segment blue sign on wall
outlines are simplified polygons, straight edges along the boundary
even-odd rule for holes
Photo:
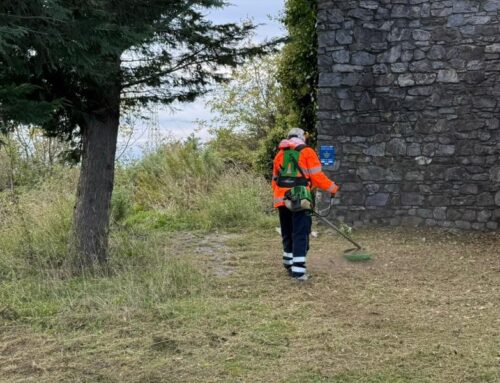
[[[335,150],[334,146],[331,146],[323,145],[321,146],[320,147],[320,159],[322,166],[333,166],[335,161]]]

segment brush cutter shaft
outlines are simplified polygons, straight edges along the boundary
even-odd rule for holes
[[[348,236],[345,234],[338,228],[335,225],[325,218],[317,214],[315,215],[339,234],[355,246],[356,246],[357,250],[363,249],[362,248],[362,246],[360,245]]]

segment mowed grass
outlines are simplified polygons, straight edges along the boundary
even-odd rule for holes
[[[350,246],[340,238],[320,227],[320,237],[312,240],[309,261],[312,280],[302,285],[288,279],[281,265],[280,238],[274,230],[264,230],[206,234],[182,232],[156,235],[153,247],[134,245],[130,257],[139,257],[136,266],[128,260],[113,276],[74,279],[57,276],[11,278],[0,283],[0,382],[284,382],[393,383],[412,382],[447,383],[500,382],[500,241],[498,234],[457,234],[428,230],[402,230],[376,229],[357,231],[354,236],[374,254],[374,260],[364,263],[349,263],[342,256],[342,250]]]

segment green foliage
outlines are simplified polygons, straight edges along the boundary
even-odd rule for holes
[[[119,169],[116,190],[112,203],[112,217],[111,262],[122,263],[123,258],[142,256],[141,252],[149,252],[148,246],[157,246],[154,237],[163,233],[181,230],[229,230],[260,227],[272,227],[275,223],[275,217],[269,213],[271,197],[268,183],[261,177],[247,170],[226,164],[208,148],[203,147],[194,139],[183,143],[173,142],[152,153],[131,167]],[[8,189],[0,193],[0,278],[17,275],[45,273],[55,269],[64,274],[67,270],[66,260],[72,225],[73,195],[78,175],[78,168],[56,167],[50,176],[28,188],[15,186],[14,191]]]
[[[64,162],[63,159],[63,153],[68,149],[68,145],[58,139],[44,136],[43,130],[33,127],[18,126],[13,128],[8,135],[0,133],[0,140],[3,144],[0,145],[0,191],[12,187],[19,187],[32,188],[55,172],[59,171]]]
[[[220,70],[221,66],[231,67],[242,63],[246,58],[263,52],[267,47],[244,47],[241,43],[255,28],[250,22],[239,25],[232,23],[218,25],[206,19],[206,9],[221,8],[227,4],[219,0],[198,0],[187,3],[183,1],[143,0],[132,2],[103,0],[79,2],[76,8],[73,0],[32,0],[28,1],[4,2],[0,5],[0,101],[2,108],[0,116],[4,121],[12,120],[42,124],[48,132],[70,138],[79,133],[78,128],[87,125],[89,112],[107,115],[117,112],[112,97],[113,91],[122,92],[122,105],[127,109],[158,102],[169,104],[174,101],[190,101],[203,92],[210,83],[225,79]]]
[[[286,0],[283,22],[289,34],[289,40],[283,49],[278,71],[278,78],[283,90],[283,101],[288,108],[287,122],[289,126],[301,128],[314,135],[316,119],[316,97],[318,77],[317,60],[317,35],[316,30],[317,2],[313,0]]]
[[[262,161],[262,157],[268,157],[268,152],[262,148],[267,142],[277,125],[281,125],[283,117],[286,113],[284,107],[281,87],[276,78],[279,56],[275,55],[253,60],[244,66],[234,71],[232,75],[232,81],[218,88],[208,105],[217,116],[212,120],[211,132],[214,138],[208,145],[226,160],[248,168],[261,169],[258,164]]]
[[[122,220],[126,228],[146,232],[152,230],[173,230],[231,228],[252,227],[256,225],[268,225],[270,220],[266,213],[266,207],[270,199],[269,186],[262,177],[231,163],[225,163],[209,146],[205,148],[194,141],[183,143],[176,142],[168,144],[146,157],[129,169],[124,170],[118,177],[118,194],[125,190],[126,195],[133,195],[129,215]]]
[[[214,186],[214,190],[210,194],[203,197],[200,202],[200,214],[206,216],[206,225],[211,229],[217,228],[229,230],[247,228],[252,228],[259,226],[271,227],[275,220],[270,216],[265,215],[266,207],[270,208],[269,200],[270,202],[269,184],[261,177],[251,172],[243,172],[237,169],[233,169],[225,172]]]
[[[289,34],[289,38],[279,55],[256,60],[233,74],[233,81],[220,89],[209,104],[218,115],[213,133],[215,137],[211,145],[223,155],[247,166],[251,163],[256,170],[268,178],[272,172],[272,162],[277,150],[277,145],[291,127],[301,127],[310,134],[312,145],[315,140],[316,120],[317,62],[316,21],[317,9],[316,2],[311,0],[286,0],[285,14],[282,20]],[[252,149],[252,158],[248,160],[248,151]]]
[[[203,149],[194,141],[186,143],[173,143],[165,145],[155,152],[146,156],[138,163],[126,171],[125,179],[119,177],[118,184],[126,186],[129,182],[133,183],[132,189],[134,197],[134,202],[144,210],[157,209],[191,209],[199,198],[200,194],[209,192],[218,176],[225,169],[222,162],[212,151]]]
[[[256,148],[259,140],[266,137],[276,124],[279,115],[283,113],[280,101],[281,95],[281,88],[275,77],[277,70],[277,64],[279,56],[273,55],[253,60],[234,71],[230,82],[221,86],[213,95],[208,104],[212,111],[217,113],[213,120],[215,127],[221,127],[225,129],[234,130],[246,133],[250,141],[248,146]]]
[[[234,128],[217,127],[210,130],[213,137],[208,143],[208,147],[212,150],[229,165],[236,165],[245,168],[250,169],[254,166],[257,152],[249,147],[255,147],[255,143],[247,132],[237,130]]]
[[[273,160],[278,150],[278,146],[281,140],[286,136],[287,132],[287,126],[284,124],[280,125],[277,125],[270,133],[261,143],[258,154],[257,153],[256,170],[260,173],[267,177],[265,178],[270,178],[272,174]]]

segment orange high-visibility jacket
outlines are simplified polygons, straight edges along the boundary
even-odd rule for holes
[[[331,193],[336,193],[340,188],[322,172],[321,163],[315,151],[311,147],[306,147],[301,150],[298,163],[307,178],[311,181],[312,187],[321,189]],[[284,157],[284,150],[290,148],[294,149],[296,147],[304,144],[302,141],[296,138],[284,140],[279,144],[279,151],[274,159],[273,168],[273,178],[272,183],[274,202],[274,207],[285,206],[284,197],[289,188],[282,188],[277,185],[276,180],[282,166]]]

